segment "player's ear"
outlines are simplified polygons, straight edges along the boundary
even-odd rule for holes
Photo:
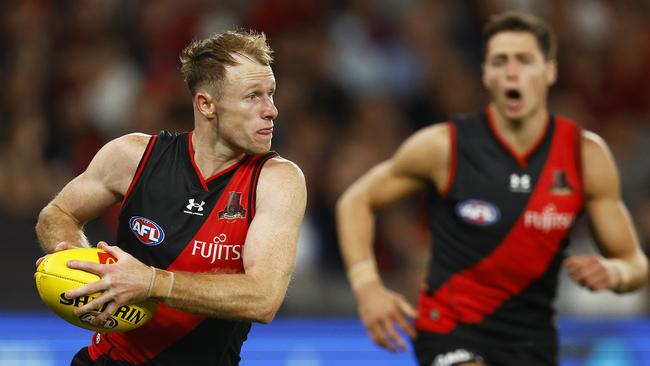
[[[212,119],[216,117],[216,100],[211,93],[203,91],[197,91],[194,97],[194,101],[197,111],[201,114],[207,119]]]

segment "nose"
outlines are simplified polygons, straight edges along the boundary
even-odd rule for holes
[[[272,97],[268,97],[264,98],[264,103],[262,113],[262,118],[267,119],[272,119],[270,120],[277,118],[278,114],[279,114],[278,110],[275,105]]]
[[[516,61],[512,60],[511,60],[507,62],[506,67],[506,77],[509,79],[516,79],[518,75],[519,70],[519,66]]]

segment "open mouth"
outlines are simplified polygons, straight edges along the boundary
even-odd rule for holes
[[[520,101],[522,96],[520,91],[515,89],[510,89],[506,91],[506,98],[511,101]]]

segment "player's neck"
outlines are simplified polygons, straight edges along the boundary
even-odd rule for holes
[[[203,177],[210,177],[226,169],[240,161],[246,155],[242,152],[237,152],[225,145],[205,131],[197,131],[196,129],[192,135],[192,151],[195,163]]]
[[[536,112],[520,119],[511,119],[498,112],[498,108],[492,107],[492,118],[494,122],[494,127],[499,135],[518,153],[526,153],[538,142],[546,130],[548,119],[548,113],[545,108],[541,108]]]

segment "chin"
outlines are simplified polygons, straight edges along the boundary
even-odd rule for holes
[[[521,121],[525,119],[530,114],[525,109],[521,108],[521,109],[514,111],[510,111],[506,109],[504,111],[504,117],[509,120],[514,121]]]
[[[508,113],[505,115],[506,119],[507,119],[511,121],[521,121],[525,119],[525,114],[521,113]]]
[[[251,147],[248,151],[249,154],[257,155],[264,154],[268,153],[270,151],[271,147],[270,145],[266,146],[257,146]]]

